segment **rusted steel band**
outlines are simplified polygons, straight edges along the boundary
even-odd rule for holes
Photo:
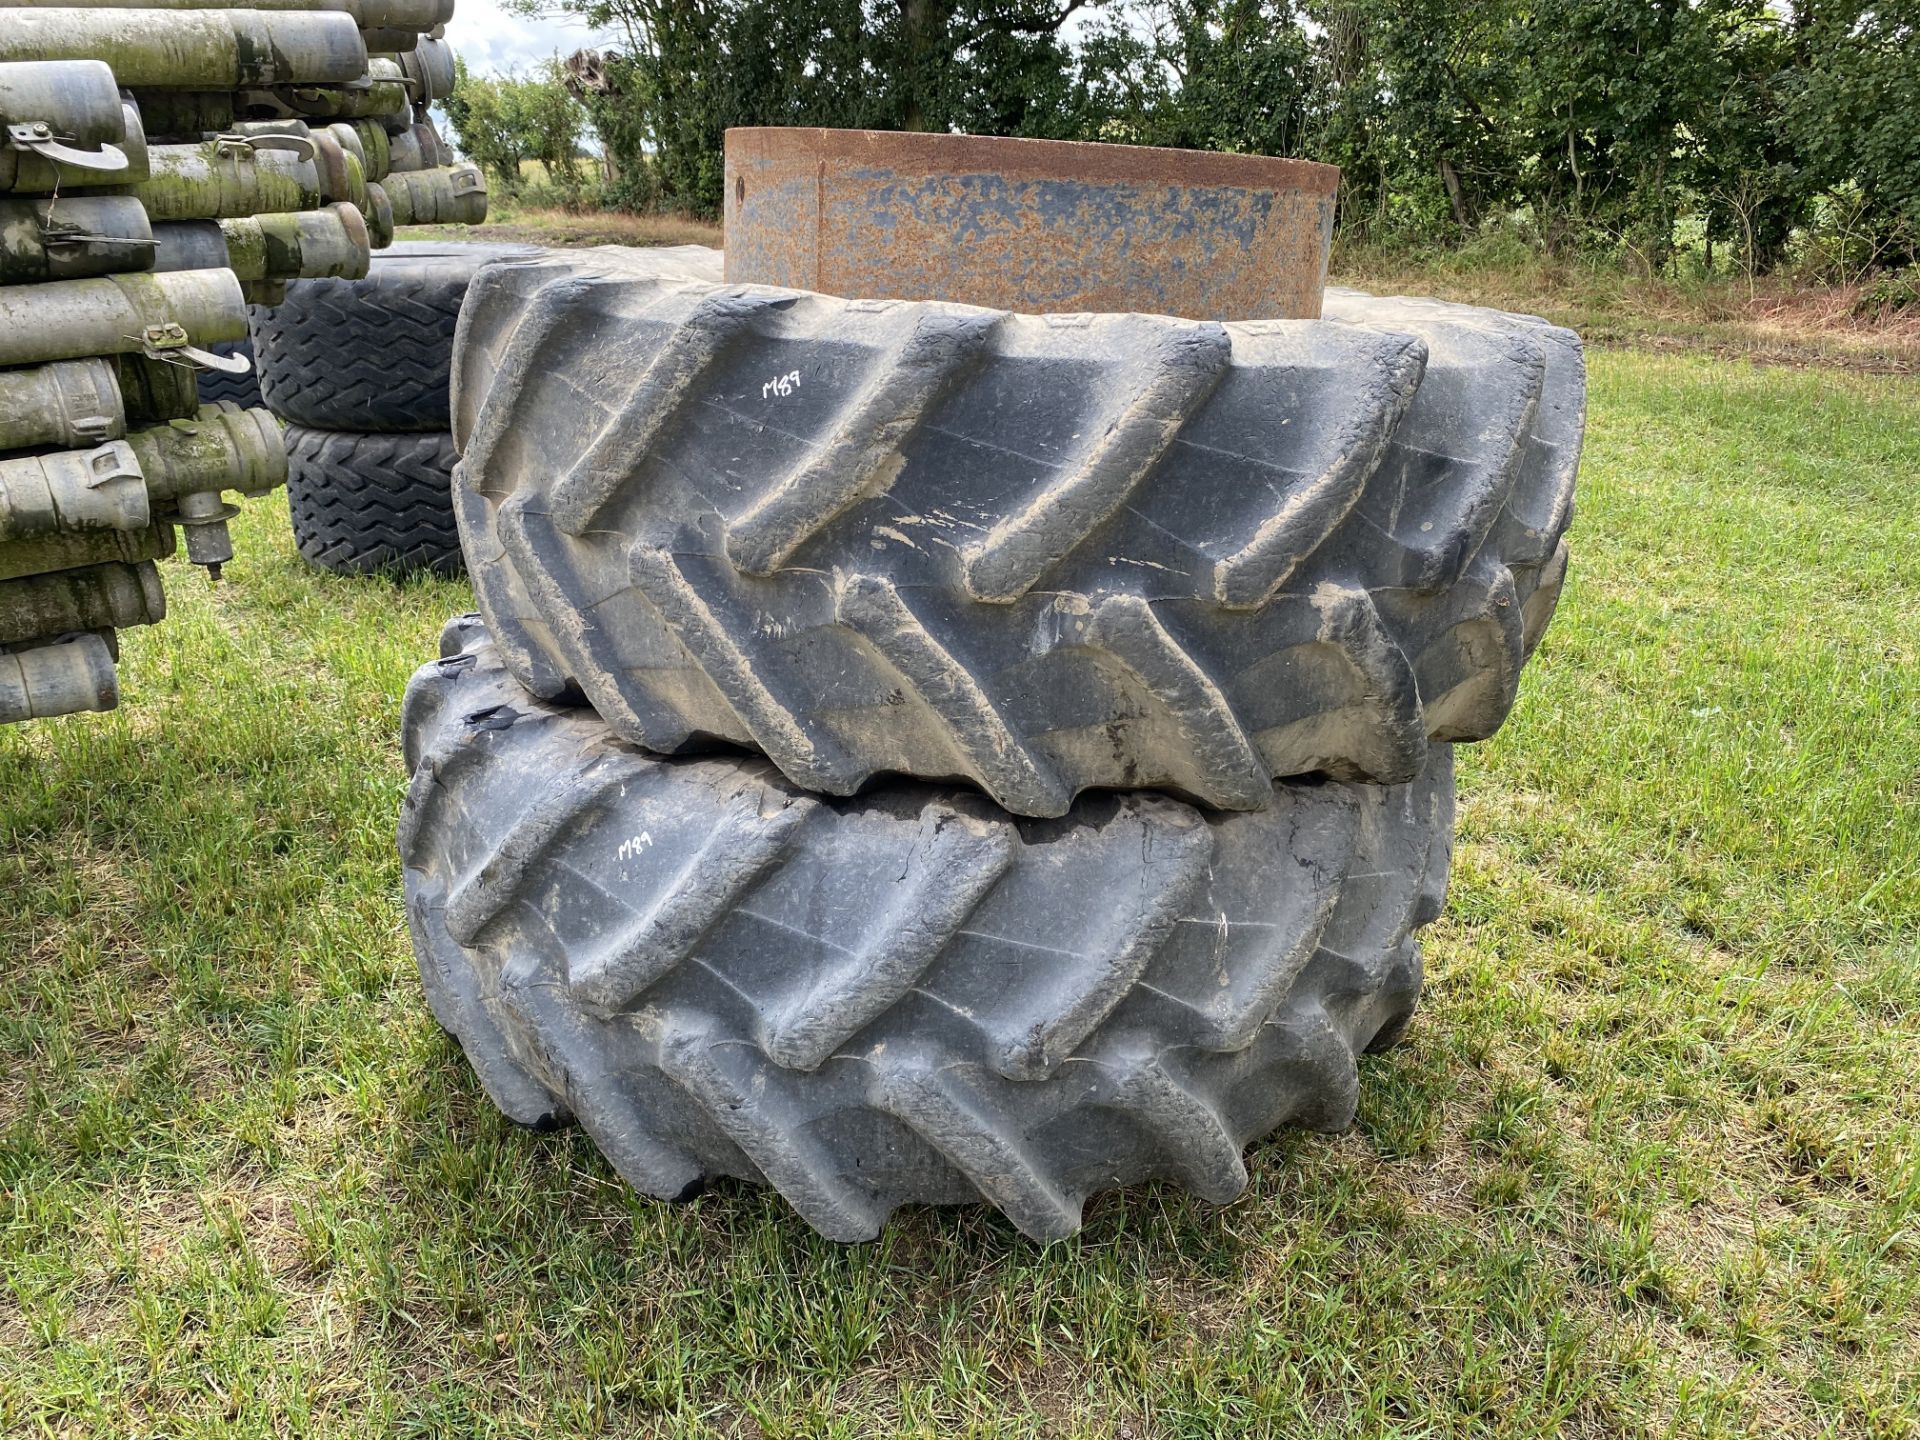
[[[1290,159],[1074,142],[827,129],[741,128],[726,132],[725,278],[859,298],[940,299],[1029,312],[1143,311],[1200,319],[1314,318],[1320,313],[1339,171],[1334,167]]]

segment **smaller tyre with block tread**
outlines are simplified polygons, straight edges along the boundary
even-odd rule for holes
[[[342,574],[463,573],[458,530],[450,503],[450,473],[456,457],[449,433],[372,434],[306,429],[293,425],[286,432],[289,455],[288,493],[295,539],[302,556],[316,567]]]

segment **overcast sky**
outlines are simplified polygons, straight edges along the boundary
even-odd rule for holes
[[[497,0],[457,0],[454,16],[447,24],[446,38],[471,69],[481,72],[530,69],[534,64],[556,54],[562,58],[594,40],[593,33],[577,20],[558,18],[529,19],[503,11]]]
[[[473,70],[484,73],[508,70],[529,71],[534,64],[557,54],[561,58],[597,40],[604,45],[606,36],[597,36],[580,21],[568,18],[529,19],[505,12],[497,0],[457,0],[454,16],[447,26],[447,39]],[[1071,42],[1085,31],[1088,12],[1082,11],[1070,19],[1063,33]]]

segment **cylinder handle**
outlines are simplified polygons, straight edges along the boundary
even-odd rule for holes
[[[270,149],[291,151],[299,161],[310,161],[314,158],[315,149],[311,138],[303,135],[274,133],[252,134],[223,133],[215,136],[214,143],[217,153],[224,155],[250,155],[257,151]]]
[[[231,375],[247,374],[251,368],[251,362],[246,356],[238,354],[223,356],[193,345],[184,327],[175,322],[147,326],[139,338],[141,353],[147,358],[168,363],[185,363]]]
[[[103,144],[96,150],[84,150],[62,143],[47,122],[22,122],[6,125],[8,147],[17,151],[37,153],[49,161],[80,169],[105,172],[123,171],[129,163],[122,149],[110,144]]]

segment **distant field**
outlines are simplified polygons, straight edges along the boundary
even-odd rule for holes
[[[1691,279],[1648,278],[1620,268],[1551,261],[1543,257],[1500,257],[1470,248],[1455,254],[1408,258],[1354,251],[1336,256],[1335,281],[1379,293],[1414,293],[1539,314],[1582,331],[1591,344],[1628,345],[1659,350],[1694,350],[1776,364],[1836,366],[1880,373],[1920,374],[1920,303],[1897,310],[1873,304],[1862,286],[1814,286],[1786,277]]]
[[[403,226],[399,232],[400,239],[429,238],[457,241],[484,240],[565,246],[618,245],[637,246],[696,244],[718,247],[721,243],[720,227],[696,219],[671,215],[633,215],[616,212],[592,211],[577,214],[558,210],[520,210],[495,203],[488,223],[481,226]]]
[[[1096,1199],[1080,1238],[1040,1251],[984,1210],[910,1212],[863,1249],[820,1242],[772,1195],[729,1185],[682,1209],[634,1197],[578,1134],[528,1135],[500,1120],[423,1004],[399,905],[397,696],[465,586],[342,581],[300,564],[280,498],[246,507],[227,584],[170,563],[168,623],[125,635],[121,711],[0,731],[0,1289],[0,1434],[31,1436],[1089,1436],[1913,1436],[1920,1426],[1920,389],[1914,380],[1616,349],[1594,355],[1591,429],[1568,596],[1500,737],[1463,755],[1461,836],[1448,914],[1428,932],[1429,994],[1404,1047],[1363,1065],[1360,1123],[1340,1138],[1284,1134],[1254,1149],[1251,1192],[1223,1211],[1156,1187]]]

